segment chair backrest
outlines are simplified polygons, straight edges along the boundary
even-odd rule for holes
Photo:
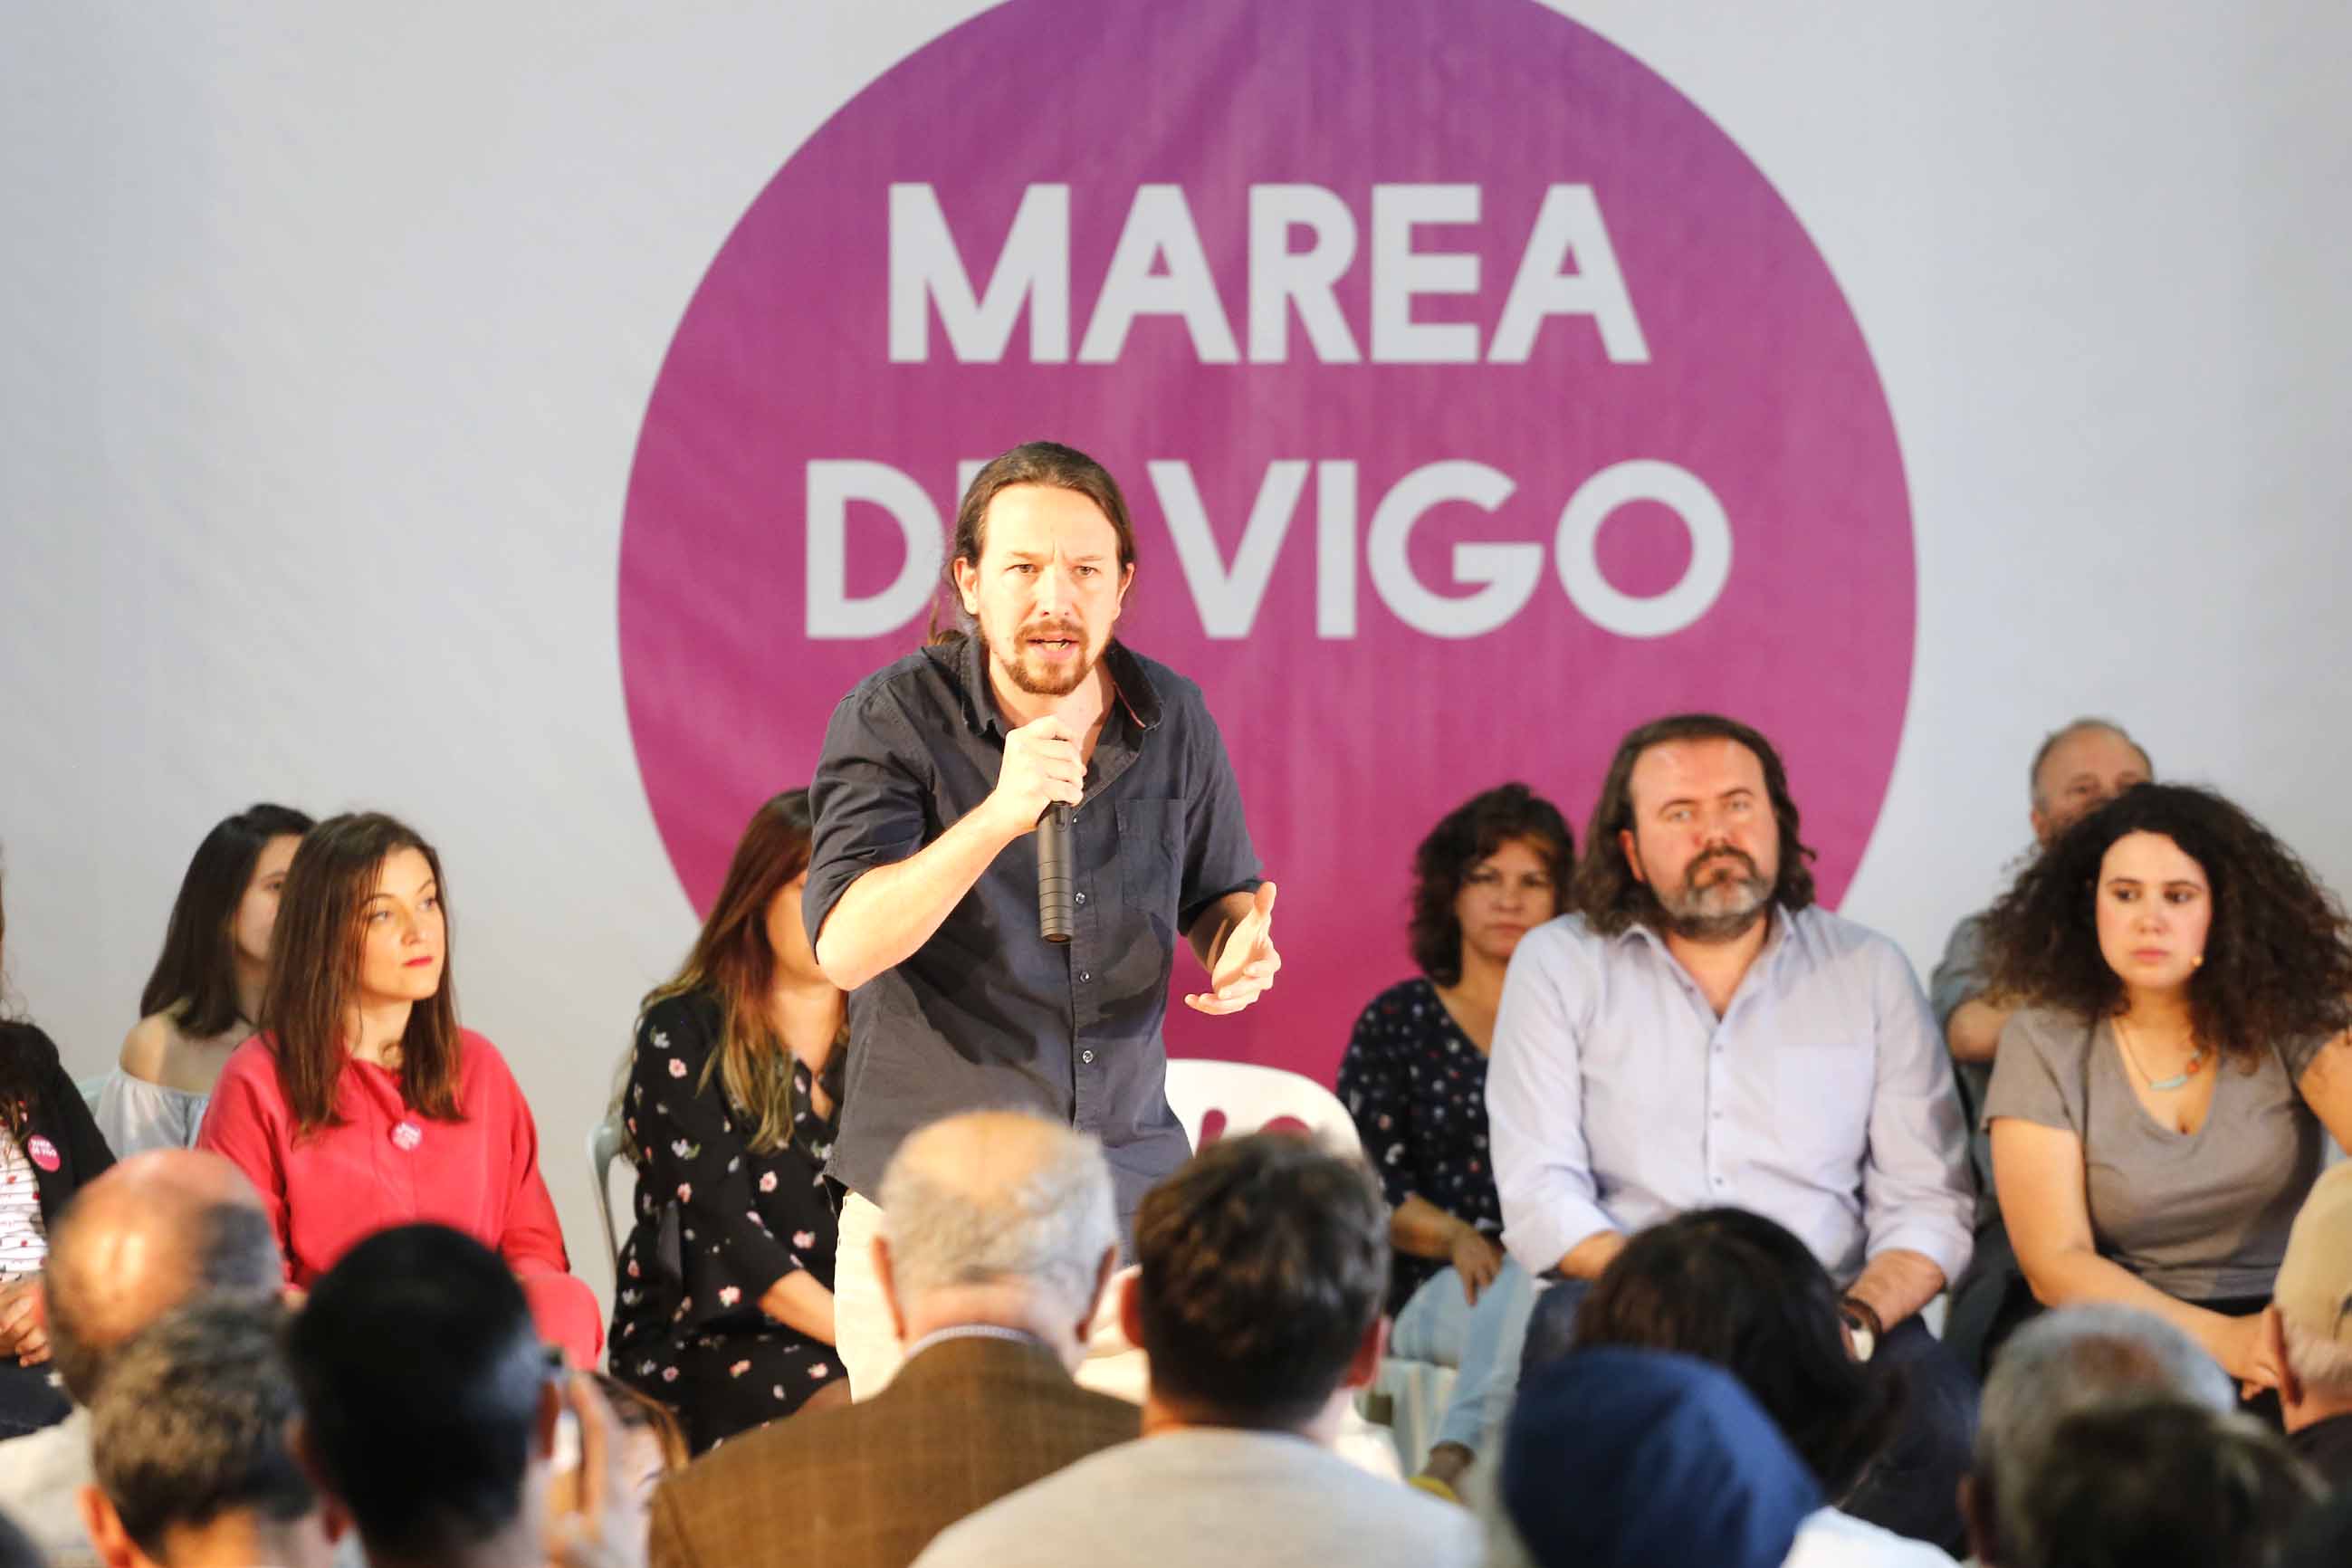
[[[1284,1127],[1305,1131],[1332,1151],[1360,1156],[1361,1150],[1358,1132],[1343,1104],[1329,1089],[1300,1074],[1261,1065],[1198,1058],[1180,1058],[1167,1063],[1166,1095],[1195,1150],[1226,1134]]]
[[[615,1226],[614,1214],[616,1207],[625,1215],[632,1213],[635,1178],[635,1165],[622,1156],[626,1132],[617,1117],[609,1117],[589,1131],[586,1148],[592,1174],[592,1184],[608,1251],[617,1269],[622,1240]],[[616,1200],[612,1184],[616,1167],[625,1185]]]

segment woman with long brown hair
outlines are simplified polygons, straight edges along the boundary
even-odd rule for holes
[[[263,802],[223,820],[205,836],[193,857],[170,914],[163,948],[140,998],[141,1018],[122,1045],[118,1070],[108,1077],[95,1109],[99,1125],[119,1158],[149,1149],[193,1147],[210,1094],[229,1053],[256,1030],[278,897],[295,849],[314,821],[299,811]]]
[[[498,1251],[518,1276],[543,1336],[566,1349],[581,1366],[593,1365],[601,1344],[601,1319],[592,1290],[570,1273],[559,1225],[538,1164],[535,1126],[520,1088],[491,1043],[457,1025],[441,865],[434,849],[404,824],[375,813],[331,817],[303,837],[281,892],[258,1035],[237,1048],[224,1067],[196,1142],[236,1163],[258,1190],[277,1232],[290,1283],[305,1287],[362,1238],[386,1226],[427,1220],[460,1229]]]
[[[682,969],[646,998],[621,1102],[628,1151],[638,1168],[635,1225],[622,1254],[611,1337],[614,1373],[677,1410],[696,1453],[740,1431],[793,1413],[823,1389],[846,1384],[834,1345],[835,1209],[821,1174],[837,1121],[846,999],[819,971],[802,921],[801,899],[810,856],[811,817],[805,790],[775,795],[758,809],[739,843],[718,898]]]

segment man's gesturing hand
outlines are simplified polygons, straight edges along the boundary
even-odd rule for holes
[[[1211,973],[1212,992],[1186,994],[1185,1004],[1206,1014],[1229,1014],[1246,1008],[1271,985],[1282,962],[1271,941],[1270,923],[1276,886],[1268,881],[1258,888],[1248,913],[1231,928],[1218,950]]]
[[[1007,732],[997,784],[985,805],[1003,832],[1015,837],[1032,831],[1048,805],[1056,802],[1076,805],[1082,799],[1084,768],[1077,734],[1059,718],[1050,714]]]

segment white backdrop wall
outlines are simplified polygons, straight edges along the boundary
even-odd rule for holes
[[[397,811],[436,840],[448,868],[463,1015],[507,1052],[532,1100],[577,1267],[608,1286],[580,1156],[640,993],[678,959],[695,918],[650,816],[624,711],[614,613],[624,489],[650,388],[689,295],[749,201],[825,117],[898,58],[982,8],[942,0],[823,7],[424,6],[394,22],[291,5],[10,6],[0,18],[0,806],[9,997],[58,1037],[77,1074],[103,1070],[126,1028],[186,856],[212,820],[255,799]],[[1907,468],[1918,558],[1917,653],[1893,785],[1843,910],[1897,936],[1926,973],[1953,917],[1981,903],[2025,838],[2024,762],[2046,728],[2086,710],[2126,720],[2168,773],[2216,782],[2262,814],[2338,886],[2352,885],[2352,828],[2338,801],[2352,753],[2332,697],[2352,636],[2342,615],[2352,331],[2340,271],[2352,245],[2352,9],[2319,3],[2168,9],[2078,0],[1953,8],[1824,0],[1778,7],[1633,0],[1560,7],[1635,56],[1712,116],[1776,185],[1838,278],[1882,376]],[[1591,782],[1556,783],[1580,815]],[[1319,956],[1294,931],[1288,963]]]

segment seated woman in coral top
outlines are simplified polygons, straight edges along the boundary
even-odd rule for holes
[[[259,1191],[272,1218],[292,1284],[305,1287],[365,1236],[386,1226],[427,1220],[458,1228],[499,1252],[522,1284],[542,1336],[588,1367],[602,1348],[601,1313],[589,1286],[571,1275],[557,1218],[539,1168],[535,1126],[520,1089],[494,1047],[457,1024],[439,860],[429,845],[392,817],[365,814],[330,818],[303,837],[281,893],[258,1035],[241,1045],[224,1066],[196,1142],[237,1163]]]

